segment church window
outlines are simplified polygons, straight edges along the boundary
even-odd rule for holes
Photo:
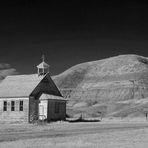
[[[11,101],[11,111],[15,111],[15,101]]]
[[[20,101],[20,106],[19,110],[22,111],[23,111],[23,101]]]
[[[4,101],[3,104],[3,111],[7,111],[7,101]]]

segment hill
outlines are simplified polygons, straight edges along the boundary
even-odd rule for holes
[[[144,113],[143,108],[147,109],[148,103],[147,104],[148,98],[147,100],[148,94],[148,58],[136,55],[121,55],[119,56],[113,57],[101,60],[83,63],[72,67],[62,73],[58,75],[53,77],[55,82],[62,92],[63,96],[69,100],[68,102],[67,113],[71,116],[80,116],[81,113],[85,117],[95,117],[100,116],[100,112],[105,116],[121,116],[121,117],[141,115]]]

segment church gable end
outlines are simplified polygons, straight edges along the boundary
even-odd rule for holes
[[[61,93],[60,92],[53,81],[50,77],[49,72],[48,75],[47,73],[45,77],[44,75],[44,77],[40,82],[35,88],[32,92],[30,96],[36,96],[36,98],[41,97],[39,96],[43,93],[54,95],[57,96],[61,96],[62,97]]]

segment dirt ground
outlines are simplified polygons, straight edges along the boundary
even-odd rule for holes
[[[133,122],[125,121],[121,121],[123,122],[118,121],[112,122],[105,121],[103,122],[79,123],[75,123],[59,122],[43,125],[20,124],[0,124],[0,148],[28,148],[46,147],[59,148],[76,148],[74,147],[83,148],[99,148],[97,147],[104,148],[108,148],[112,147],[117,148],[146,148],[148,144],[148,121],[142,121],[138,122],[132,121]]]

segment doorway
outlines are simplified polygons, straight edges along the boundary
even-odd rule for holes
[[[47,119],[47,100],[41,100],[39,104],[39,118],[40,120],[44,120]]]

